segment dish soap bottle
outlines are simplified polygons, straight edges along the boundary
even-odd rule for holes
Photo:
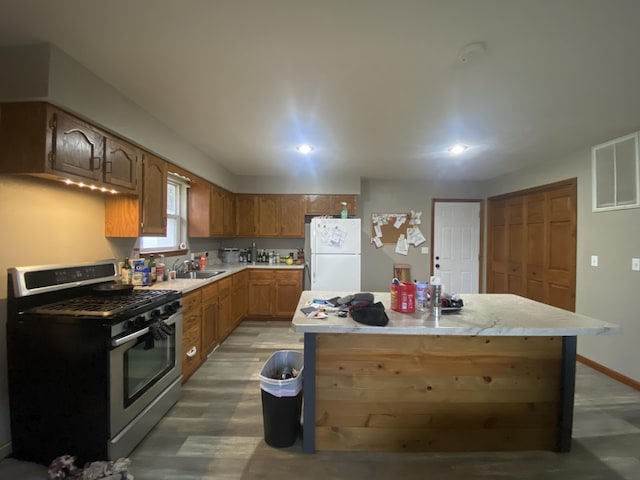
[[[342,207],[341,214],[341,218],[346,219],[344,218],[348,218],[348,215],[347,202],[341,202]]]

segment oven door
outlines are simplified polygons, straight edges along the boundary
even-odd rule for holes
[[[151,334],[147,328],[117,340],[110,354],[110,437],[114,437],[166,391],[181,376],[182,338],[182,312],[177,312],[164,321],[171,326],[172,333],[164,339],[150,340]]]

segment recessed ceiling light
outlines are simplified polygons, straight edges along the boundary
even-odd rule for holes
[[[452,146],[447,150],[453,155],[457,155],[462,153],[468,149],[469,147],[466,145],[460,144],[456,144]]]
[[[297,145],[296,150],[299,152],[303,154],[308,154],[312,152],[314,150],[313,147],[307,144],[302,144],[298,146]]]

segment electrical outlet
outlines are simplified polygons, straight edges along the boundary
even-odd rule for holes
[[[429,252],[429,247],[422,247],[421,250],[421,254],[428,254]]]
[[[598,265],[598,256],[596,255],[592,255],[591,258],[591,266],[593,267],[597,267]]]
[[[640,271],[640,258],[632,258],[632,270],[635,271]]]

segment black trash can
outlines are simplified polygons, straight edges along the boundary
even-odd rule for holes
[[[288,447],[294,444],[300,430],[303,392],[302,387],[303,365],[303,353],[291,350],[282,350],[274,353],[264,365],[259,375],[261,386],[264,433],[265,442],[269,445],[275,447]]]

